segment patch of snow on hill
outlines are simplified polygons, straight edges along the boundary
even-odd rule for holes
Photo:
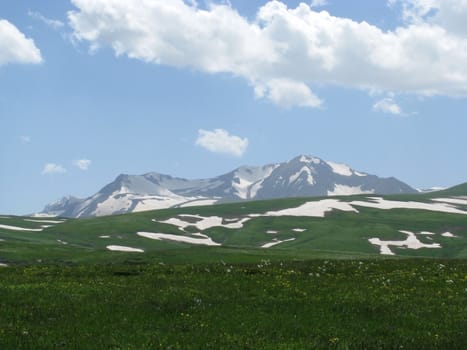
[[[43,228],[37,229],[30,228],[26,228],[15,226],[6,225],[0,224],[0,228],[1,228],[9,230],[22,231],[27,231],[38,232],[43,231]]]
[[[223,224],[223,218],[216,216],[205,217],[196,215],[186,215],[182,214],[177,218],[170,218],[166,220],[162,221],[158,221],[154,220],[153,221],[172,225],[176,226],[182,229],[184,229],[189,226],[194,226],[198,229],[202,231],[214,227],[222,227],[232,229],[238,229],[243,227],[243,224],[251,219],[250,217],[243,218],[238,220],[234,222],[230,222],[226,224]],[[180,217],[188,217],[192,218],[199,219],[196,223],[192,222],[181,220]]]
[[[341,164],[328,161],[326,163],[331,167],[334,173],[344,176],[352,176],[353,174],[352,169],[346,165],[345,164]]]
[[[433,201],[442,202],[446,203],[463,205],[467,205],[467,199],[464,199],[464,197],[453,197],[451,198],[435,198],[431,200]]]
[[[132,212],[139,212],[143,211],[163,209],[172,207],[178,205],[187,201],[187,199],[182,197],[168,197],[150,196],[142,197],[138,196],[131,199],[134,200],[139,201]]]
[[[198,206],[211,205],[215,204],[219,200],[215,199],[196,199],[196,200],[185,202],[179,205],[179,207],[185,208],[186,207]]]
[[[303,163],[307,163],[309,164],[311,163],[316,164],[320,164],[321,162],[322,161],[318,158],[309,156],[301,155],[299,161]]]
[[[166,240],[179,242],[192,244],[196,245],[219,246],[222,244],[213,241],[210,237],[203,235],[205,237],[196,238],[190,237],[171,234],[158,233],[142,232],[138,232],[137,235],[143,237],[156,240]]]
[[[363,191],[360,186],[350,186],[338,184],[335,184],[334,189],[333,191],[329,191],[327,192],[328,196],[350,195],[365,194],[371,194],[375,192],[373,191]]]
[[[441,234],[442,235],[440,236],[453,238],[458,237],[453,234],[449,232],[445,232]]]
[[[24,219],[24,221],[40,223],[48,223],[57,224],[65,222],[65,220],[38,220],[28,219]]]
[[[370,197],[371,202],[357,201],[353,201],[349,203],[353,205],[358,206],[368,207],[386,210],[395,209],[417,209],[440,212],[448,213],[461,214],[467,214],[467,212],[459,209],[452,205],[444,203],[428,203],[408,201],[393,201],[384,199],[380,197]]]
[[[106,247],[109,250],[113,251],[130,252],[137,252],[142,253],[145,251],[143,250],[138,248],[134,248],[125,246],[114,245],[110,245]]]
[[[441,245],[439,243],[425,244],[418,240],[417,236],[413,232],[409,231],[400,230],[399,232],[406,234],[408,236],[405,240],[401,241],[383,241],[378,238],[371,238],[368,240],[371,244],[380,246],[380,255],[395,255],[388,246],[404,247],[417,250],[421,248],[441,248]]]
[[[291,216],[314,217],[324,217],[326,212],[332,211],[334,209],[345,211],[349,211],[358,212],[358,210],[354,208],[348,203],[333,199],[327,199],[319,201],[308,202],[300,206],[295,208],[291,208],[275,211],[270,211],[261,216]]]
[[[269,248],[285,242],[293,241],[296,239],[294,238],[289,238],[291,239],[282,240],[274,239],[273,241],[262,245],[261,248]]]
[[[296,181],[303,173],[307,174],[307,176],[306,180],[310,185],[314,185],[315,183],[315,181],[312,174],[310,169],[308,167],[304,166],[299,171],[289,177],[289,183],[292,183]]]

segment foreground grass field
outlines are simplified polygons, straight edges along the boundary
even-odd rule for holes
[[[242,264],[219,263],[174,265],[138,264],[9,267],[0,269],[0,349],[11,349],[266,349],[467,349],[467,260],[452,260],[392,259],[388,260],[325,260],[285,262],[260,260],[256,263]]]

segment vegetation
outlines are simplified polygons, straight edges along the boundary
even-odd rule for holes
[[[0,311],[0,349],[56,349],[60,348],[113,349],[385,349],[465,349],[467,345],[465,334],[467,327],[467,260],[319,260],[300,262],[273,262],[263,259],[254,264],[229,264],[225,263],[172,265],[138,264],[15,267],[0,269]]]
[[[327,214],[325,218],[313,217],[256,217],[247,222],[239,230],[216,226],[202,231],[216,242],[221,243],[222,247],[201,248],[171,241],[158,241],[138,236],[136,232],[145,231],[179,235],[183,233],[175,226],[159,222],[183,214],[196,214],[204,217],[219,216],[225,219],[241,218],[251,214],[296,207],[315,198],[293,198],[265,201],[233,203],[213,206],[170,209],[113,216],[83,219],[70,219],[63,223],[44,228],[42,232],[16,231],[0,228],[0,263],[16,264],[45,263],[98,263],[131,259],[149,262],[160,261],[173,263],[212,262],[220,255],[233,262],[247,262],[256,257],[264,257],[274,260],[288,258],[314,259],[319,258],[379,258],[379,247],[370,244],[369,239],[375,237],[385,240],[403,240],[407,237],[401,230],[416,232],[429,231],[436,235],[430,236],[417,235],[418,239],[425,244],[436,243],[441,245],[442,249],[406,249],[399,247],[390,247],[400,257],[409,257],[467,258],[467,215],[442,213],[410,209],[383,210],[358,206],[358,213],[335,210]],[[0,224],[39,229],[43,223],[27,221],[20,217],[2,217]],[[109,245],[119,245],[144,249],[143,254],[110,252],[105,248]],[[411,195],[393,197],[389,199],[429,201],[424,193],[415,198]],[[261,245],[276,240],[286,240],[295,239],[267,249],[260,249]],[[185,236],[201,231],[193,226],[186,229]],[[361,200],[363,196],[342,197],[344,201]],[[456,238],[441,236],[445,232],[451,232]],[[304,232],[295,232],[298,227]],[[271,230],[278,234],[270,234]],[[459,207],[467,210],[466,206]]]
[[[159,222],[183,214],[193,214],[205,217],[219,216],[226,220],[269,211],[295,207],[311,200],[306,198],[236,203],[204,207],[182,208],[87,219],[71,219],[59,224],[19,217],[0,217],[0,241],[0,264],[10,265],[0,268],[0,349],[370,349],[466,349],[465,333],[467,325],[467,216],[407,209],[386,210],[358,207],[358,213],[334,211],[324,217],[255,217],[238,229],[214,227],[201,231],[223,246],[208,247],[147,239],[136,234],[141,231],[183,234],[176,226]],[[439,243],[443,248],[413,250],[390,246],[397,255],[389,258],[380,255],[378,248],[369,243],[368,239],[375,236],[383,240],[403,240],[407,237],[400,230],[415,232],[430,231],[433,235],[416,234],[423,243]],[[144,253],[115,252],[107,249],[107,245],[120,245],[144,249]],[[295,239],[267,249],[259,246],[274,239]],[[429,196],[393,196],[389,199],[429,201]],[[191,225],[183,233],[187,235],[200,231]],[[9,225],[37,231],[13,230]],[[362,196],[352,196],[341,200],[359,200]],[[456,237],[440,235],[448,231]]]

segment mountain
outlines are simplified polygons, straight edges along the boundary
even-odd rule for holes
[[[118,214],[173,207],[182,207],[245,200],[313,196],[327,196],[361,194],[387,194],[418,193],[415,189],[394,178],[383,178],[354,170],[346,165],[322,160],[316,157],[301,155],[287,162],[260,166],[242,166],[226,174],[214,178],[190,180],[152,172],[142,175],[120,175],[111,183],[92,196],[84,199],[69,196],[46,206],[40,214],[68,217],[86,217]]]

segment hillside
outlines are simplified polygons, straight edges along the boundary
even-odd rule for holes
[[[126,259],[172,261],[212,261],[220,258],[237,261],[249,260],[249,256],[266,256],[272,258],[307,258],[330,257],[336,258],[400,256],[467,258],[467,199],[462,196],[442,196],[438,193],[433,193],[431,198],[411,195],[394,197],[370,197],[362,195],[327,198],[295,198],[223,204],[211,206],[179,208],[86,219],[51,219],[12,217],[0,217],[0,262],[5,264],[36,261],[114,261]]]

